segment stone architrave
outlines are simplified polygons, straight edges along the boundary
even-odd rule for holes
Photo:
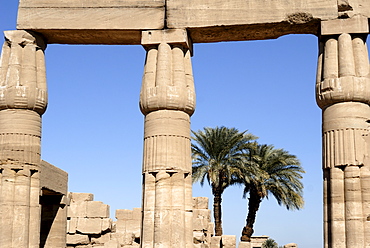
[[[323,112],[323,124],[322,128],[323,138],[324,201],[324,220],[325,248],[342,248],[370,247],[370,223],[367,219],[370,214],[370,164],[365,159],[368,155],[367,146],[365,137],[369,134],[370,106],[370,77],[368,53],[366,43],[366,39],[368,31],[368,21],[346,19],[341,21],[341,27],[334,25],[329,21],[322,23],[322,30],[331,35],[322,35],[320,39],[320,49],[316,88],[317,103]],[[330,31],[330,27],[338,31],[337,35]],[[358,30],[363,30],[363,33],[354,33]],[[344,25],[347,20],[348,26]]]
[[[143,80],[140,96],[140,109],[145,116],[144,135],[143,180],[142,223],[141,247],[149,248],[158,247],[188,248],[193,247],[192,223],[191,160],[190,135],[190,117],[193,113],[195,108],[195,96],[190,57],[190,53],[192,46],[187,36],[187,31],[180,29],[164,30],[143,31],[142,36],[142,44],[147,51]]]
[[[2,48],[0,66],[0,185],[0,247],[15,248],[23,247],[38,248],[40,241],[40,207],[39,203],[40,191],[40,182],[39,169],[40,161],[41,116],[46,109],[47,101],[47,95],[44,58],[44,50],[46,46],[42,37],[30,32],[21,30],[17,31],[5,31],[5,42]]]

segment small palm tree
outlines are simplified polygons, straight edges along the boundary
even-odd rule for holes
[[[259,145],[261,144],[249,148],[247,167],[258,167],[259,173],[251,179],[243,180],[244,186],[243,198],[249,193],[248,212],[246,221],[246,225],[243,229],[241,239],[243,241],[250,242],[250,239],[254,231],[253,227],[256,219],[256,215],[261,203],[264,198],[268,198],[269,195],[273,195],[279,205],[284,205],[288,210],[301,209],[304,204],[302,193],[303,193],[302,175],[301,174],[306,172],[302,168],[298,159],[293,155],[282,149],[276,149],[271,145]],[[247,177],[250,177],[249,172]]]
[[[268,238],[262,245],[262,248],[278,248],[278,244],[274,241],[276,240],[270,239],[272,238]]]
[[[196,132],[193,131],[192,155],[193,161],[193,182],[199,182],[203,186],[205,179],[207,180],[211,187],[214,198],[213,205],[213,209],[215,225],[215,232],[216,236],[221,236],[222,232],[221,209],[222,195],[225,189],[234,183],[238,173],[240,174],[240,169],[245,161],[245,154],[247,150],[251,145],[251,141],[256,139],[256,137],[246,131],[240,132],[234,128],[221,127],[211,128],[206,127],[204,130],[200,130]]]

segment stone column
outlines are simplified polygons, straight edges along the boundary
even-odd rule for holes
[[[141,247],[149,248],[186,248],[193,247],[192,240],[192,207],[191,174],[190,117],[194,113],[195,103],[195,96],[190,57],[190,53],[192,46],[185,30],[178,29],[174,30],[166,30],[146,31],[142,32],[142,44],[147,51],[142,87],[140,97],[140,109],[145,116],[144,137],[143,176],[142,224]]]
[[[0,193],[0,247],[17,248],[21,247],[34,248],[39,247],[40,233],[40,207],[39,203],[40,189],[39,174],[41,127],[41,116],[45,111],[47,103],[46,80],[45,74],[44,55],[45,44],[42,38],[35,34],[30,32],[19,30],[19,31],[5,31],[5,42],[2,49],[0,64],[0,170],[1,174]]]
[[[370,214],[369,207],[369,164],[366,158],[368,153],[367,149],[366,138],[369,132],[370,110],[370,76],[367,46],[365,42],[368,31],[367,19],[347,20],[341,20],[322,22],[322,34],[320,38],[320,49],[316,87],[316,96],[318,105],[323,111],[323,124],[322,128],[323,140],[324,201],[324,237],[325,248],[345,248],[370,247],[369,230],[367,218]]]

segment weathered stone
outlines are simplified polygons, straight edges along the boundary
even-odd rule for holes
[[[73,192],[72,194],[71,192],[69,196],[73,202],[89,201],[93,201],[94,197],[94,195],[90,193],[77,193]]]
[[[40,144],[41,136],[41,117],[47,106],[47,92],[45,70],[44,52],[46,45],[43,37],[31,31],[20,30],[4,31],[5,41],[1,51],[0,68],[0,179],[0,197],[1,201],[0,208],[1,215],[0,222],[0,247],[39,247],[41,242],[46,247],[65,247],[66,239],[66,206],[68,202],[64,196],[67,192],[67,173],[41,160],[40,156],[41,148]]]
[[[75,245],[82,244],[89,244],[89,237],[86,235],[78,234],[74,234],[72,235],[68,234],[67,237],[67,244]]]
[[[112,229],[112,220],[109,218],[102,218],[101,224],[101,228],[102,232],[104,232]]]
[[[77,202],[72,201],[69,206],[67,216],[71,218],[83,218],[87,217],[87,201],[75,201]]]
[[[365,161],[368,153],[366,139],[362,138],[368,134],[368,121],[370,117],[370,91],[368,86],[370,81],[369,59],[365,39],[361,34],[349,34],[349,30],[356,32],[369,32],[363,29],[368,29],[367,17],[365,22],[361,19],[354,19],[341,22],[341,25],[349,24],[343,27],[335,24],[330,24],[325,32],[332,31],[340,36],[322,36],[320,50],[316,87],[317,103],[323,110],[323,158],[324,180],[324,239],[325,247],[363,247],[370,242],[370,237],[366,233],[370,230],[368,226],[364,225],[367,214],[363,212],[364,202],[362,198],[370,199],[365,192],[370,188],[366,171],[370,167]],[[364,173],[361,173],[362,167]]]
[[[262,235],[260,236],[252,236],[251,238],[250,247],[261,247],[265,241],[270,237],[266,235]]]
[[[91,239],[91,243],[94,244],[104,244],[111,240],[111,235],[110,233],[106,233],[104,234],[99,237],[92,237]]]
[[[207,248],[210,247],[206,244],[202,243],[197,243],[199,244],[193,244],[193,248]]]
[[[238,248],[251,248],[251,243],[249,242],[241,242],[243,241],[239,242]]]
[[[221,239],[222,245],[223,248],[235,248],[236,246],[236,236],[234,235],[223,235]]]
[[[68,194],[67,190],[68,182],[68,174],[64,171],[58,168],[47,162],[42,160],[40,164],[40,184],[41,188],[45,188],[52,191],[57,192],[61,194],[66,195]],[[66,202],[67,205],[70,202]]]
[[[211,236],[210,248],[222,248],[221,237],[222,236],[213,236],[212,238]]]
[[[121,220],[125,220],[132,219],[133,217],[133,210],[123,209],[117,209],[115,215],[116,219]]]
[[[363,16],[356,16],[356,17],[348,19],[336,19],[332,20],[324,21],[321,22],[321,34],[324,35],[332,35],[346,33],[365,33],[365,34],[369,33],[369,29],[368,18]]]
[[[193,209],[208,209],[208,206],[209,202],[207,197],[193,197]]]
[[[100,247],[104,247],[102,246],[98,245],[100,246],[90,245],[91,244],[87,245],[82,245],[72,246],[75,248],[85,248]]]
[[[98,217],[103,218],[109,218],[110,213],[109,210],[109,205],[103,203],[98,201],[88,201],[86,207],[87,211],[86,216],[90,218]]]
[[[78,218],[76,230],[84,234],[100,234],[102,231],[102,219],[98,218]]]
[[[164,27],[165,0],[154,0],[150,1],[146,0],[124,1],[117,0],[109,1],[66,0],[62,1],[27,0],[21,0],[19,6],[18,18],[17,25],[18,29],[37,30],[47,38],[50,43],[85,44],[140,44],[140,30],[161,29]],[[75,32],[79,30],[79,35]],[[38,18],[43,15],[43,18]]]
[[[209,220],[205,219],[201,219],[197,218],[193,220],[193,229],[197,231],[207,230],[209,222]]]
[[[205,240],[205,234],[203,232],[195,231],[193,233],[193,243],[196,244],[203,243]]]
[[[155,30],[144,32],[142,42],[147,49],[147,55],[140,97],[140,109],[145,116],[143,173],[144,177],[142,234],[141,243],[143,247],[161,246],[166,247],[189,247],[193,245],[191,230],[191,214],[190,209],[184,210],[192,203],[191,190],[188,186],[191,173],[190,138],[190,116],[195,110],[195,96],[190,57],[190,51],[191,47],[186,30]]]
[[[207,220],[209,223],[209,221],[211,218],[211,210],[207,209],[194,209],[193,212],[193,218],[196,219],[196,218],[203,219]]]
[[[284,248],[298,248],[298,245],[294,243],[291,243],[284,245]]]
[[[130,232],[118,232],[113,235],[115,236],[112,236],[112,239],[116,239],[119,243],[121,245],[132,245],[134,242],[134,238],[135,240],[134,234]]]
[[[95,2],[83,0],[48,2],[40,0],[20,1],[17,25],[18,29],[34,30],[43,34],[51,43],[88,44],[140,44],[140,30],[149,30],[162,29],[166,26],[171,29],[187,29],[191,31],[193,42],[209,42],[275,38],[290,33],[312,33],[317,34],[320,20],[332,20],[341,17],[342,19],[361,15],[369,18],[370,8],[368,1],[364,0],[356,0],[356,3],[346,4],[339,3],[335,0],[318,1],[314,0],[298,1],[291,0],[287,1],[262,2],[257,0],[252,0],[247,2],[239,0],[230,2],[206,1],[207,0],[173,1],[166,2],[162,0],[151,1],[139,0],[129,2],[116,0]],[[43,16],[42,20],[39,16]]]

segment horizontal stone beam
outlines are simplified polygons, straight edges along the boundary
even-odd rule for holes
[[[49,43],[76,44],[140,44],[141,34],[141,30],[164,29],[165,4],[165,0],[104,0],[100,1],[82,0],[20,0],[18,12],[17,29],[33,30],[44,35]]]
[[[337,0],[271,0],[267,1],[255,0],[235,0],[229,1],[207,0],[174,0],[168,1],[167,12],[167,24],[168,28],[184,28],[188,29],[194,43],[201,42],[210,42],[229,41],[252,40],[269,39],[276,38],[283,35],[296,33],[317,34],[319,30],[320,20],[336,19],[338,15]]]
[[[42,160],[40,164],[40,187],[45,190],[51,194],[58,194],[67,195],[68,179],[68,174],[64,171],[54,166],[47,162]]]
[[[187,29],[193,43],[199,43],[229,41],[270,39],[287,34],[319,34],[321,21],[336,20],[361,16],[366,19],[370,17],[370,1],[366,0],[267,0],[235,0],[231,1],[209,0],[105,0],[98,1],[83,0],[20,0],[17,25],[18,29],[32,30],[43,34],[46,38],[48,43],[75,44],[140,44],[141,38],[141,31],[168,29]]]

